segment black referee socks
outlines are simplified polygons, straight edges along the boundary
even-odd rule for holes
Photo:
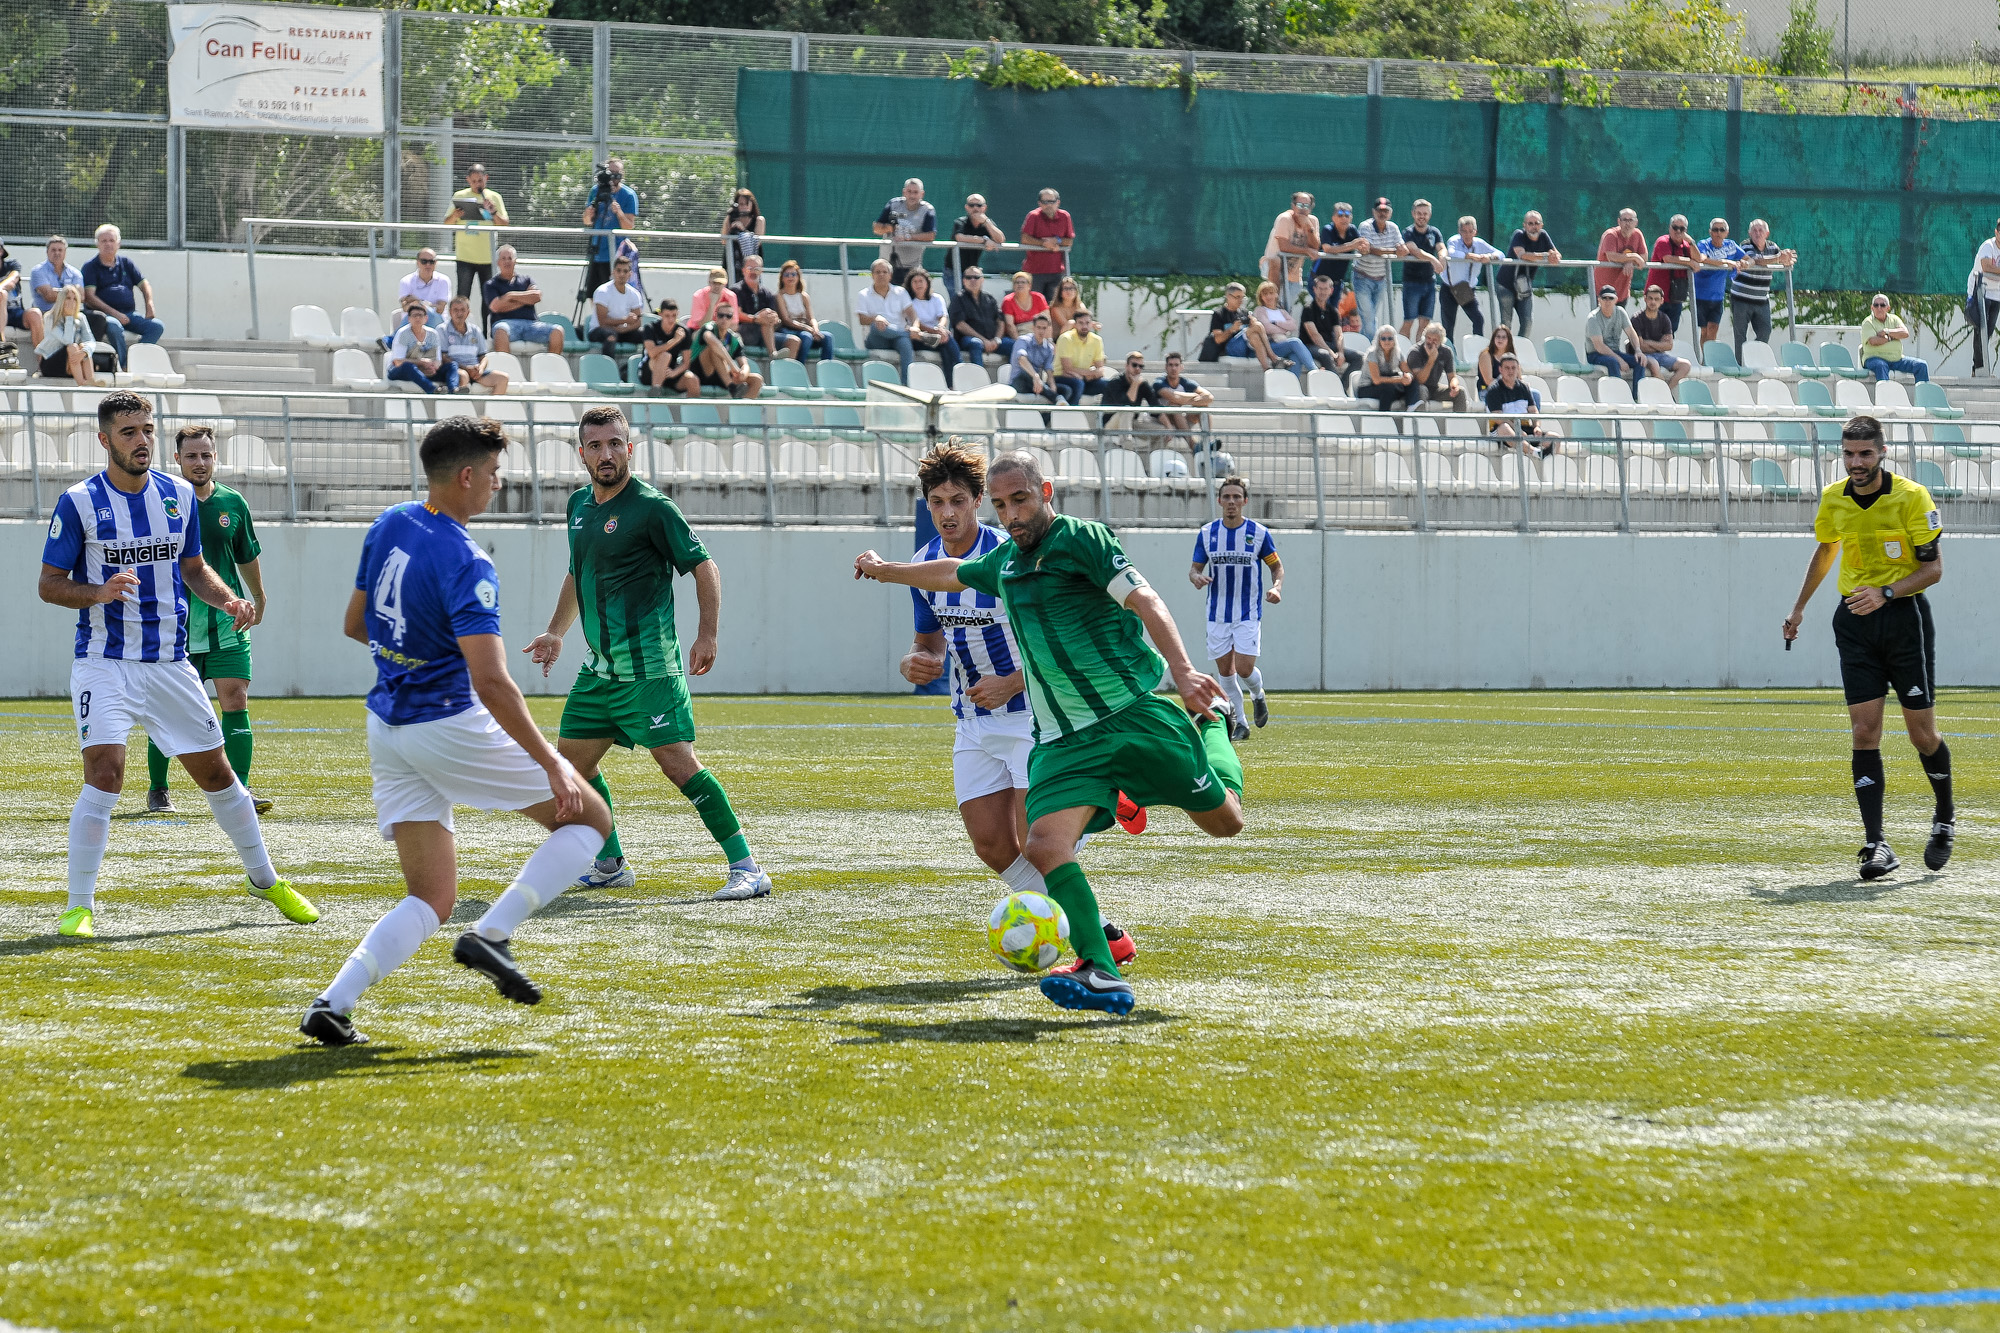
[[[1951,755],[1948,747],[1941,738],[1939,747],[1934,753],[1922,757],[1923,768],[1933,788],[1936,804],[1935,821],[1948,823],[1955,821],[1955,807],[1952,794],[1951,771]]]
[[[1864,825],[1866,842],[1875,843],[1883,840],[1884,767],[1879,749],[1861,750],[1852,750],[1852,769],[1856,796]]]

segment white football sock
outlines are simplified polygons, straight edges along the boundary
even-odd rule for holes
[[[427,902],[407,896],[373,926],[322,995],[336,1012],[350,1014],[363,991],[406,961],[439,929],[440,920]]]
[[[1046,894],[1047,890],[1043,875],[1028,861],[1025,855],[1021,855],[1004,870],[1000,872],[1000,877],[1012,892],[1034,892]]]
[[[1255,668],[1248,676],[1242,678],[1246,685],[1251,696],[1256,699],[1264,699],[1265,693],[1261,668]]]
[[[1244,700],[1239,678],[1233,675],[1219,675],[1217,678],[1233,707],[1232,727],[1236,721],[1244,717]]]
[[[554,830],[522,867],[513,883],[475,924],[474,930],[488,941],[507,941],[528,917],[567,888],[592,865],[606,838],[587,825],[569,825]]]
[[[258,888],[269,888],[278,878],[264,843],[252,796],[238,780],[221,792],[204,792],[217,823],[235,844],[251,883]]]
[[[87,784],[82,787],[73,810],[69,825],[68,862],[68,907],[93,907],[97,879],[108,844],[111,813],[119,802],[119,793],[104,791]]]

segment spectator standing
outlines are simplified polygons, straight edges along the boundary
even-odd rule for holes
[[[494,270],[494,237],[480,228],[497,225],[503,227],[510,224],[504,200],[498,192],[489,188],[487,168],[475,162],[466,171],[466,187],[454,193],[451,199],[452,208],[442,219],[446,224],[465,224],[454,237],[457,296],[468,297],[476,293],[481,300],[481,327],[490,327],[491,312],[485,306],[485,284],[491,280]]]
[[[34,309],[46,316],[55,308],[64,287],[75,286],[81,291],[83,280],[80,270],[68,264],[66,242],[61,236],[52,236],[45,245],[45,261],[31,270],[29,276],[30,294],[29,299]]]
[[[430,325],[434,331],[447,315],[450,298],[453,293],[452,284],[437,272],[438,258],[432,248],[426,247],[417,252],[415,271],[399,280],[398,289],[398,310],[406,310],[409,301],[414,298],[421,301],[431,312]]]
[[[1614,288],[1621,306],[1631,299],[1633,275],[1647,261],[1648,251],[1645,235],[1639,230],[1636,212],[1628,207],[1618,212],[1616,225],[1602,232],[1597,253],[1598,266],[1593,271],[1593,281],[1600,287],[1608,285]]]
[[[1974,327],[1972,368],[1976,372],[1985,366],[1986,344],[2000,325],[2000,220],[1996,220],[1992,237],[1984,241],[1977,250],[1973,269],[1968,279],[1966,320]],[[30,279],[39,285],[39,276]],[[43,270],[39,267],[34,271],[38,276]]]
[[[1052,404],[1059,399],[1072,405],[1078,401],[1066,386],[1059,383],[1055,372],[1056,356],[1051,321],[1046,313],[1035,315],[1028,325],[1028,335],[1017,339],[1010,365],[1012,369],[1011,383],[1016,393],[1040,396]]]
[[[97,254],[83,264],[81,272],[86,312],[94,311],[102,316],[107,340],[112,346],[121,369],[127,365],[127,348],[133,334],[143,343],[158,343],[164,332],[164,325],[158,320],[152,288],[131,259],[119,253],[121,235],[115,224],[100,225],[95,234]],[[138,314],[138,304],[143,299],[145,315]]]
[[[1048,307],[1056,337],[1060,338],[1077,312],[1084,308],[1080,292],[1080,285],[1073,276],[1063,275]]]
[[[79,384],[95,383],[90,351],[92,334],[83,312],[83,289],[77,284],[67,284],[58,290],[56,301],[44,322],[44,333],[34,350],[39,359],[39,375],[44,378],[69,377]]]
[[[693,330],[679,323],[678,303],[670,296],[659,301],[656,319],[648,322],[641,334],[641,345],[646,361],[641,374],[644,383],[691,397],[699,395],[700,383],[693,371],[693,361],[696,350]],[[782,284],[785,271],[781,269],[780,280]]]
[[[738,187],[722,221],[720,234],[725,243],[730,267],[739,268],[742,261],[761,252],[762,240],[766,233],[766,223],[753,192],[746,187]]]
[[[866,330],[863,346],[871,350],[894,350],[898,354],[901,382],[907,385],[914,356],[911,333],[914,324],[910,296],[904,288],[891,282],[892,266],[887,259],[877,259],[871,266],[871,283],[857,294],[854,306],[856,316]]]
[[[936,352],[943,364],[948,382],[951,370],[960,360],[960,349],[951,329],[948,306],[944,299],[935,293],[930,275],[920,266],[908,273],[905,289],[910,295],[913,350],[922,350]]]
[[[1288,309],[1297,304],[1302,287],[1305,263],[1309,259],[1316,259],[1320,250],[1319,237],[1320,225],[1312,210],[1315,198],[1308,192],[1299,191],[1292,195],[1290,208],[1275,218],[1262,258],[1263,278],[1279,285],[1281,304]]]
[[[901,194],[890,199],[884,206],[873,225],[874,235],[891,239],[882,248],[882,256],[892,263],[891,281],[897,286],[905,285],[909,272],[924,265],[926,245],[935,238],[938,230],[935,210],[924,198],[924,184],[919,178],[909,178],[904,184]]]
[[[1011,363],[1014,338],[1004,330],[1000,303],[984,291],[984,272],[976,265],[969,265],[962,272],[962,288],[951,302],[949,316],[954,337],[962,355],[974,365],[983,366],[986,354],[998,354],[1003,364]]]
[[[621,229],[629,230],[639,227],[637,194],[624,183],[624,165],[621,159],[613,158],[606,161],[609,191],[604,218],[598,219],[597,191],[594,187],[581,214],[582,224],[594,231],[589,250],[590,258],[583,285],[584,289],[593,292],[610,280],[612,265],[618,247],[617,232]]]
[[[1634,349],[1656,376],[1668,380],[1670,388],[1675,388],[1691,373],[1693,366],[1689,360],[1678,356],[1672,351],[1677,323],[1665,313],[1665,294],[1658,285],[1649,285],[1644,294],[1642,312],[1631,317]]]
[[[738,309],[739,320],[742,314],[735,291],[728,286],[728,276],[725,269],[718,267],[709,269],[706,286],[696,291],[691,298],[688,323],[697,328],[711,318],[718,304],[727,304]]]
[[[1689,298],[1693,274],[1700,266],[1693,242],[1688,233],[1688,220],[1684,215],[1676,214],[1670,219],[1668,231],[1657,239],[1652,250],[1653,267],[1648,274],[1648,286],[1657,286],[1662,293],[1661,313],[1667,318],[1673,331],[1677,331],[1681,315]]]
[[[715,307],[711,319],[701,327],[697,342],[698,350],[695,361],[695,375],[699,385],[724,389],[732,399],[757,398],[761,393],[762,377],[750,369],[744,355],[743,341],[737,331],[738,315],[735,306],[723,304]]]
[[[1728,286],[1734,350],[1740,362],[1747,333],[1754,332],[1758,341],[1769,343],[1772,325],[1771,289],[1775,271],[1790,268],[1796,259],[1796,253],[1771,243],[1768,223],[1759,218],[1749,223],[1742,259]]]
[[[1156,386],[1145,377],[1145,361],[1142,353],[1133,350],[1125,358],[1123,375],[1106,381],[1103,386],[1100,401],[1105,408],[1158,409],[1160,402]],[[1100,429],[1129,431],[1136,428],[1143,429],[1137,414],[1106,412],[1100,421]]]
[[[403,310],[405,321],[392,336],[387,379],[415,384],[426,396],[440,391],[457,393],[460,382],[459,365],[444,356],[439,330],[430,326],[430,309],[422,299],[410,297]]]
[[[485,310],[492,320],[493,345],[496,351],[511,352],[513,342],[546,345],[550,353],[562,355],[565,335],[561,326],[537,320],[537,305],[543,296],[534,281],[518,270],[515,246],[502,244],[495,253],[496,273],[484,286]]]
[[[30,347],[41,342],[44,335],[42,313],[26,297],[27,283],[19,262],[11,257],[4,242],[0,242],[0,293],[4,293],[7,327],[22,328],[30,332]]]
[[[1488,419],[1488,430],[1503,448],[1511,446],[1543,458],[1555,451],[1556,441],[1542,437],[1535,414],[1540,406],[1540,395],[1521,380],[1519,360],[1512,351],[1501,354],[1497,364],[1497,378],[1484,395],[1485,406],[1492,415]],[[1506,325],[1498,325],[1495,333]]]
[[[1046,296],[1032,289],[1032,276],[1024,271],[1014,273],[1011,282],[1011,291],[1000,303],[1004,331],[1017,342],[1031,336],[1034,317],[1048,310],[1049,304]]]
[[[953,222],[951,237],[960,246],[953,254],[953,261],[945,266],[944,281],[947,291],[955,298],[960,292],[964,273],[974,267],[983,267],[986,254],[1005,243],[1005,233],[988,217],[985,196],[975,193],[967,196],[964,213]]]
[[[1507,355],[1517,355],[1512,329],[1505,323],[1498,323],[1489,342],[1481,351],[1475,368],[1478,393],[1483,396],[1494,384],[1499,382],[1499,361]]]
[[[1342,318],[1336,293],[1338,284],[1329,276],[1320,272],[1312,280],[1312,297],[1301,310],[1299,317],[1299,333],[1311,355],[1322,366],[1338,375],[1344,386],[1349,375],[1360,368],[1361,357],[1344,349],[1342,337]]]
[[[1319,256],[1312,270],[1315,278],[1322,275],[1331,278],[1334,284],[1333,304],[1338,308],[1353,260],[1350,256],[1367,247],[1367,242],[1353,225],[1353,206],[1344,202],[1336,202],[1329,221],[1321,227]]]
[[[1432,323],[1426,326],[1421,340],[1406,359],[1414,390],[1411,402],[1412,407],[1422,403],[1449,403],[1451,411],[1462,413],[1467,410],[1467,396],[1456,370],[1454,351],[1446,344],[1443,324]]]
[[[1441,303],[1440,318],[1448,338],[1455,341],[1457,317],[1462,310],[1470,320],[1472,333],[1477,337],[1484,334],[1484,317],[1479,298],[1480,289],[1485,283],[1486,267],[1503,259],[1500,252],[1477,235],[1477,219],[1470,214],[1458,218],[1457,232],[1446,245],[1445,290]]]
[[[742,257],[739,266],[741,281],[731,289],[736,298],[740,334],[749,348],[762,347],[768,357],[794,356],[797,352],[792,341],[783,337],[777,299],[762,283],[763,261],[760,255]]]
[[[1891,309],[1890,299],[1884,294],[1878,293],[1871,298],[1871,314],[1860,322],[1863,367],[1872,372],[1878,383],[1887,379],[1892,372],[1908,373],[1919,383],[1929,380],[1927,361],[1904,356],[1904,342],[1912,337],[1907,325]]]
[[[461,295],[453,297],[448,308],[448,318],[439,335],[443,356],[458,367],[460,392],[469,392],[471,385],[483,385],[494,395],[505,395],[509,386],[509,377],[504,373],[487,368],[487,342],[480,328],[470,321],[470,299]]]
[[[1585,318],[1584,329],[1587,363],[1601,367],[1613,376],[1628,380],[1636,397],[1637,383],[1645,374],[1640,358],[1624,350],[1634,338],[1632,319],[1619,302],[1616,286],[1606,283],[1598,289],[1597,309]]]
[[[1544,226],[1542,216],[1536,210],[1525,214],[1523,226],[1512,234],[1507,249],[1512,262],[1503,264],[1496,275],[1498,303],[1497,324],[1505,325],[1511,317],[1516,320],[1520,337],[1531,337],[1535,266],[1560,262],[1561,254]]]
[[[1079,309],[1065,332],[1055,340],[1057,380],[1072,389],[1067,400],[1075,404],[1083,396],[1097,396],[1102,393],[1106,380],[1105,348],[1101,338],[1094,330],[1089,309]]]
[[[1367,382],[1355,385],[1351,391],[1352,397],[1373,401],[1379,411],[1391,411],[1404,406],[1406,401],[1412,406],[1422,400],[1413,375],[1405,359],[1398,350],[1396,328],[1386,323],[1379,327],[1372,346],[1364,361]]]
[[[1270,355],[1289,360],[1295,373],[1302,383],[1315,364],[1312,354],[1298,335],[1298,323],[1280,303],[1277,283],[1266,281],[1260,284],[1257,295],[1257,307],[1251,312],[1264,330]]]
[[[1039,206],[1025,217],[1021,231],[1021,243],[1029,249],[1021,267],[1031,275],[1032,289],[1047,298],[1054,293],[1068,267],[1068,253],[1074,244],[1075,232],[1072,218],[1060,205],[1060,193],[1054,189],[1045,188],[1039,192]]]
[[[1431,224],[1432,206],[1428,200],[1418,199],[1413,203],[1411,225],[1403,229],[1404,253],[1418,258],[1403,263],[1401,277],[1402,335],[1420,340],[1427,324],[1437,316],[1437,279],[1445,269],[1445,242],[1441,231]]]
[[[1183,433],[1192,452],[1200,452],[1198,433],[1205,430],[1205,421],[1198,411],[1213,405],[1213,395],[1190,377],[1183,375],[1184,358],[1180,352],[1173,352],[1166,355],[1163,375],[1154,385],[1157,397],[1162,407],[1168,409],[1197,409],[1193,411],[1163,411],[1156,416],[1160,423],[1169,430]]]
[[[796,260],[787,259],[779,270],[775,296],[781,328],[780,336],[795,345],[794,356],[804,362],[808,351],[815,351],[822,362],[833,360],[835,353],[831,335],[822,331],[813,314],[810,297],[804,286],[802,269]]]
[[[593,292],[593,321],[590,335],[605,355],[612,356],[618,343],[634,343],[644,320],[645,310],[645,295],[632,281],[632,260],[621,254],[612,264],[611,279]]]
[[[1710,224],[1708,238],[1697,245],[1700,265],[1693,278],[1693,290],[1699,335],[1696,346],[1698,356],[1705,352],[1706,343],[1718,339],[1725,298],[1730,281],[1745,253],[1742,247],[1729,238],[1729,225],[1725,219],[1715,217]]]
[[[1389,257],[1403,252],[1402,230],[1392,221],[1392,206],[1386,196],[1375,200],[1368,220],[1360,226],[1360,235],[1365,244],[1354,261],[1353,280],[1358,314],[1363,328],[1374,328],[1391,321],[1390,298]]]
[[[1205,340],[1199,359],[1214,362],[1224,355],[1255,358],[1263,369],[1271,369],[1272,357],[1263,324],[1255,319],[1247,305],[1247,292],[1241,283],[1226,284],[1222,306],[1212,313],[1208,336]]]

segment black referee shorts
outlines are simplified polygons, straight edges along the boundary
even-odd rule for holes
[[[1935,636],[1932,616],[1926,597],[1918,594],[1894,600],[1869,615],[1856,615],[1842,602],[1835,607],[1832,628],[1839,655],[1846,703],[1850,705],[1882,699],[1892,693],[1905,710],[1931,709],[1935,701]]]

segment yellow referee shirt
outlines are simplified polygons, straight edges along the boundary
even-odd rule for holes
[[[1901,475],[1883,470],[1888,487],[1868,497],[1856,497],[1850,480],[1840,480],[1824,488],[1815,521],[1814,534],[1821,543],[1841,543],[1838,591],[1843,598],[1861,586],[1886,586],[1916,571],[1922,561],[1918,550],[1934,547],[1941,533],[1941,517],[1926,488]]]

